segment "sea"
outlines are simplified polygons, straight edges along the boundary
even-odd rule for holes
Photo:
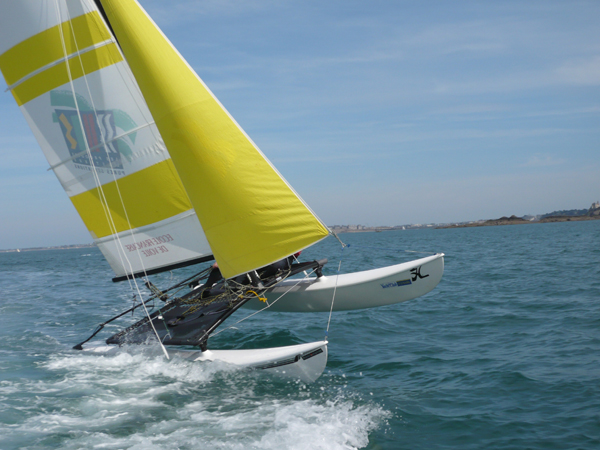
[[[326,276],[381,267],[438,252],[445,253],[445,273],[440,283],[430,294],[404,303],[378,308],[333,313],[329,330],[329,359],[324,374],[313,384],[277,378],[264,372],[240,370],[226,364],[193,362],[175,357],[167,361],[157,348],[130,349],[114,356],[89,355],[71,348],[91,334],[98,324],[133,305],[133,291],[127,283],[113,283],[111,270],[96,248],[0,253],[0,449],[307,449],[430,449],[600,449],[600,221],[451,229],[421,229],[339,235],[349,248],[330,238],[304,251],[302,259],[327,258]],[[294,344],[324,339],[329,313],[262,313],[209,340],[209,348],[258,348]],[[198,268],[188,268],[151,277],[157,286],[165,289]],[[140,318],[129,313],[97,335],[100,340]],[[227,321],[234,322],[250,313],[241,309]]]

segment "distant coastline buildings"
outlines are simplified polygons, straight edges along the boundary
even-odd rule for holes
[[[600,218],[600,201],[595,201],[589,209],[578,209],[554,211],[543,215],[526,215],[522,217],[513,216],[507,217],[502,217],[498,219],[470,221],[466,222],[440,223],[426,224],[409,224],[394,226],[375,226],[375,227],[360,225],[334,225],[330,227],[334,233],[377,232],[382,231],[433,228],[471,227],[475,226],[500,225],[526,223],[552,222]]]
[[[525,215],[522,217],[513,216],[496,219],[446,223],[418,224],[408,224],[393,226],[367,226],[359,224],[341,225],[333,225],[329,228],[335,233],[377,232],[397,230],[404,230],[430,228],[443,228],[468,227],[494,225],[502,225],[526,223],[541,223],[567,221],[575,220],[573,221],[596,219],[600,219],[600,200],[592,203],[590,209],[578,209],[554,211],[550,213],[541,215]],[[60,250],[95,247],[95,244],[84,244],[68,245],[52,247],[43,247],[12,249],[0,249],[0,253],[7,253],[27,251],[50,250]]]

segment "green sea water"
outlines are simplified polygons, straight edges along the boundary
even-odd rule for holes
[[[409,302],[374,309],[333,313],[329,335],[329,361],[323,376],[314,384],[284,381],[260,372],[240,371],[225,365],[195,363],[180,359],[165,360],[158,351],[132,351],[109,357],[83,354],[71,349],[105,319],[131,306],[132,292],[127,283],[111,283],[112,273],[97,249],[59,250],[0,254],[0,449],[14,449],[462,449],[600,449],[600,221],[438,230],[430,229],[340,235],[351,247],[344,250],[331,238],[303,252],[303,259],[330,258],[326,274],[334,274],[341,259],[341,272],[371,269],[422,256],[405,250],[446,253],[445,275],[435,291]],[[256,348],[323,339],[329,314],[262,313],[209,340],[211,348]],[[152,281],[163,289],[193,269],[153,276]],[[98,336],[103,338],[137,319],[128,315]],[[240,310],[229,321],[244,317],[248,312]]]

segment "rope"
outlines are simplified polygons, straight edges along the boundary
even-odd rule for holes
[[[345,244],[339,237],[337,234],[338,233],[332,232],[333,236],[339,241],[342,246],[342,249],[348,246],[350,245]]]
[[[105,134],[102,132],[103,128],[97,113],[93,95],[92,95],[87,76],[83,76],[87,91],[89,97],[101,140],[102,144],[98,147],[103,149],[107,156],[107,160],[110,168],[115,186],[125,217],[131,238],[135,241],[135,234],[132,228],[121,192],[119,184],[109,153],[109,147],[106,141]],[[106,204],[105,214],[110,216],[111,227],[114,232],[115,239],[118,243],[117,249],[121,263],[124,267],[123,257],[128,264],[130,272],[134,272],[130,261],[123,249],[123,245],[119,235],[114,224],[111,211],[102,189],[98,178],[97,184],[102,192],[103,199]],[[140,249],[136,247],[136,253],[145,276],[147,276],[143,260],[141,254]],[[76,36],[73,27],[71,26],[73,40],[77,49],[79,49]],[[85,75],[84,67],[81,54],[79,52],[78,57],[82,72]],[[93,165],[92,155],[86,140],[86,148],[88,148],[88,157]],[[139,294],[138,284],[134,281],[135,287]]]
[[[94,178],[100,194],[102,206],[110,227],[119,245],[116,247],[120,250],[118,253],[123,265],[123,256],[132,271],[131,264],[125,253],[121,256],[122,247],[110,209],[95,166],[85,131],[74,85],[64,36],[62,26],[63,23],[60,10],[59,0],[55,0],[55,4],[59,23],[59,30],[64,57],[70,85],[78,115],[80,126],[84,133],[84,142]],[[131,235],[134,236],[120,191],[110,158],[104,135],[101,131],[100,134],[115,183],[120,200],[126,216],[126,220],[130,229]],[[161,348],[167,359],[170,359],[167,351],[162,343],[157,331],[151,319],[151,317],[144,301],[142,305]],[[98,127],[102,130],[97,113],[87,78],[83,71],[86,85]],[[79,51],[71,19],[69,16],[67,20],[71,23],[72,36],[77,50]],[[142,296],[137,283],[134,278],[133,283],[139,296]],[[138,248],[138,256],[145,274],[145,269]],[[81,54],[78,55],[82,71],[84,70]]]
[[[236,329],[234,326],[250,318],[259,313],[264,311],[269,308],[273,305],[294,288],[301,282],[303,281],[315,272],[314,268],[310,273],[307,274],[304,278],[300,278],[297,283],[292,286],[278,297],[277,299],[270,303],[265,300],[267,306],[239,320],[233,324],[217,332],[212,334],[212,338],[213,337],[227,330],[232,329]],[[287,278],[284,278],[277,283],[278,285],[282,281]]]
[[[326,341],[328,339],[328,335],[333,308],[336,293],[337,287],[341,266],[341,259],[340,259],[337,272],[335,285],[334,286],[334,290],[332,298],[331,306],[328,321],[326,330],[325,335],[325,339]]]
[[[247,291],[247,294],[253,293],[258,299],[258,300],[262,301],[266,303],[267,302],[267,298],[265,297],[261,297],[259,294],[252,290]]]

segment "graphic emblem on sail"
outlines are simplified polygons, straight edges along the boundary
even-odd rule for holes
[[[136,132],[126,133],[138,126],[125,111],[117,110],[93,110],[83,97],[77,98],[81,113],[78,113],[72,94],[67,91],[52,90],[50,94],[51,106],[55,107],[53,114],[53,122],[57,123],[60,127],[73,162],[77,168],[89,170],[94,167],[98,170],[105,170],[109,173],[124,175],[122,157],[123,155],[130,163],[132,156],[131,146],[135,144]],[[87,148],[89,148],[93,161],[89,159]],[[85,134],[81,130],[80,122],[84,126]],[[87,146],[83,143],[84,136],[87,141]],[[69,109],[60,109],[68,106]],[[123,136],[119,137],[120,132]]]

